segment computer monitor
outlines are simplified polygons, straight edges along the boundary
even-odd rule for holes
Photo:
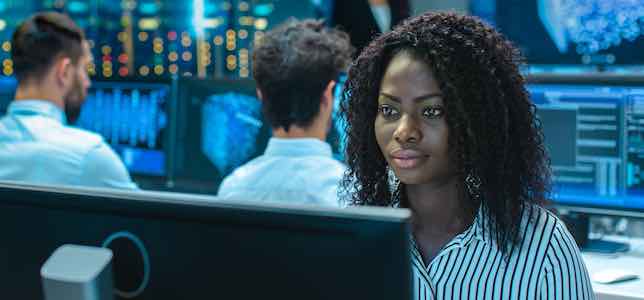
[[[212,197],[165,193],[135,192],[26,186],[3,183],[0,187],[0,233],[3,238],[0,250],[0,290],[5,299],[38,299],[43,297],[39,271],[42,265],[57,247],[66,244],[110,247],[114,253],[113,272],[118,299],[411,299],[411,273],[409,214],[408,210],[368,207],[340,209],[305,206],[222,202]]]
[[[334,89],[334,105],[332,115],[332,124],[327,137],[327,142],[331,145],[334,157],[338,160],[343,161],[345,160],[346,139],[346,134],[345,130],[347,124],[346,119],[342,113],[341,108],[342,102],[346,100],[344,96],[344,90],[347,77],[347,73],[341,73],[336,80],[336,85]]]
[[[6,114],[9,105],[11,101],[13,101],[15,95],[15,91],[17,86],[17,81],[15,77],[0,76],[0,117]]]
[[[178,101],[176,149],[173,172],[174,185],[177,190],[200,193],[215,194],[221,181],[238,167],[263,153],[272,134],[271,127],[263,117],[261,101],[257,98],[255,82],[251,80],[240,80],[181,78],[178,84]],[[346,77],[343,73],[338,79],[334,94],[335,98],[332,116],[332,124],[326,141],[331,145],[335,158],[342,161],[344,156],[344,122],[340,112],[340,101]]]
[[[554,64],[627,65],[636,64],[641,65],[644,61],[644,38],[642,28],[642,19],[644,12],[641,8],[644,4],[643,0],[627,1],[616,1],[594,0],[587,1],[533,0],[479,0],[470,2],[470,10],[473,15],[477,15],[491,23],[520,48],[530,64]]]
[[[182,78],[178,84],[178,100],[176,149],[174,165],[174,180],[178,189],[193,192],[216,194],[219,185],[223,178],[241,165],[263,153],[271,134],[270,127],[264,120],[261,110],[261,102],[257,99],[255,85],[252,80],[241,80]]]
[[[644,76],[624,76],[600,74],[584,74],[580,76],[553,75],[530,75],[528,88],[533,101],[537,106],[537,114],[540,119],[544,134],[546,147],[550,155],[553,174],[553,190],[552,199],[558,206],[573,211],[597,214],[609,214],[625,216],[644,217],[644,137]]]
[[[127,168],[132,175],[163,177],[167,175],[167,149],[169,144],[167,135],[172,97],[171,83],[169,80],[149,81],[139,79],[131,81],[118,80],[93,82],[83,107],[79,118],[74,125],[100,134],[112,147],[119,155]]]

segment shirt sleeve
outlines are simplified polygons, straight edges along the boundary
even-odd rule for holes
[[[125,166],[121,160],[107,144],[103,143],[89,151],[85,157],[83,177],[80,181],[85,185],[89,186],[125,189],[138,189],[137,185],[133,182]]]
[[[555,227],[549,246],[545,261],[544,270],[541,280],[540,295],[539,299],[558,300],[587,299],[595,299],[595,297],[586,267],[578,247],[571,235],[560,221]]]
[[[228,176],[226,176],[218,188],[217,196],[220,197],[224,198],[228,196],[230,192],[230,182],[232,179],[230,175]]]

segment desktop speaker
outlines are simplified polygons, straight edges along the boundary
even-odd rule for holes
[[[110,249],[75,245],[67,245],[59,246],[47,260],[41,268],[41,275],[45,300],[113,300],[112,267],[112,260],[113,254]]]

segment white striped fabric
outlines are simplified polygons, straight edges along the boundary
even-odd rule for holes
[[[525,209],[522,217],[521,236],[517,245],[508,257],[504,257],[486,228],[486,220],[480,210],[473,225],[446,244],[429,265],[425,267],[422,258],[415,245],[412,249],[414,299],[422,300],[433,299],[563,299],[594,299],[591,283],[577,245],[563,223],[556,216],[542,208],[536,206]]]

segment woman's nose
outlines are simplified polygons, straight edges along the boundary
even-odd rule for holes
[[[408,115],[403,115],[400,120],[395,132],[394,133],[394,138],[397,142],[402,144],[409,143],[418,143],[422,138],[422,134],[420,130],[416,120],[412,117]]]

